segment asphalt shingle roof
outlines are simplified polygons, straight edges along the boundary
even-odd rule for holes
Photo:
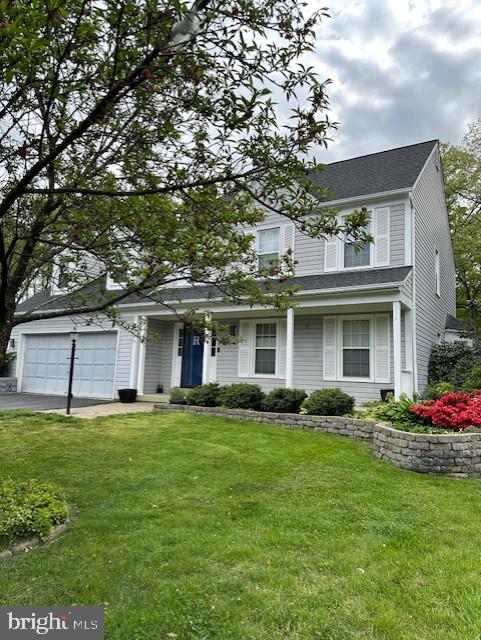
[[[403,267],[383,268],[341,272],[295,277],[289,280],[286,284],[299,287],[301,290],[322,292],[340,288],[349,288],[354,290],[360,287],[390,284],[396,284],[404,281],[411,269],[408,265]],[[152,292],[147,296],[140,296],[136,294],[131,294],[121,301],[120,305],[130,305],[138,303],[167,301],[184,302],[210,298],[222,298],[224,294],[220,289],[213,285],[192,287],[183,287],[175,289],[166,289],[162,293]],[[67,296],[51,296],[47,291],[38,293],[18,306],[17,313],[29,312],[35,309],[42,311],[57,309],[70,308],[75,311],[75,303]],[[100,282],[98,281],[83,290],[82,297],[88,299],[89,295],[95,298],[95,302],[99,302],[104,293]]]
[[[401,189],[408,189],[413,186],[432,150],[438,143],[437,139],[424,142],[329,164],[320,172],[314,173],[311,177],[318,186],[330,188],[330,199],[335,200]]]
[[[458,331],[461,332],[465,332],[469,331],[469,327],[461,320],[456,318],[450,314],[447,314],[445,328],[448,330]]]

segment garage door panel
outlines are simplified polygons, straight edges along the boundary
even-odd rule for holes
[[[54,334],[50,335],[30,335],[26,336],[22,387],[22,391],[38,393],[57,394],[65,395],[67,391],[70,359],[71,341],[69,334]],[[116,356],[117,336],[115,332],[85,332],[78,335],[73,385],[73,395],[89,397],[112,397]]]

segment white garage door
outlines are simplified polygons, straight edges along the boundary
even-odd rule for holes
[[[51,334],[49,335],[30,335],[26,336],[22,386],[24,392],[67,395],[71,343],[70,334]],[[73,395],[82,397],[112,398],[114,376],[117,336],[116,332],[102,332],[98,333],[78,333],[73,386]]]

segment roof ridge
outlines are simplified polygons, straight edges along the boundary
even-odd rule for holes
[[[439,139],[433,139],[420,142],[384,150],[368,154],[364,154],[359,156],[356,156],[342,160],[326,163],[320,163],[326,166],[331,166],[337,164],[348,162],[359,159],[391,152],[412,147],[419,146],[431,143],[439,143]]]

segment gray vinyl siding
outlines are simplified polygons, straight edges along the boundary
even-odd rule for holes
[[[75,329],[79,332],[85,331],[92,332],[98,332],[103,330],[107,332],[118,331],[117,354],[114,382],[114,395],[119,388],[128,387],[130,382],[130,365],[131,361],[133,337],[131,333],[122,327],[116,327],[112,328],[111,320],[106,319],[104,320],[100,319],[94,323],[89,323],[78,316],[68,316],[47,320],[34,321],[17,326],[12,330],[11,338],[15,339],[15,350],[17,353],[20,346],[19,338],[20,334],[39,333],[46,333],[50,334],[71,332]],[[126,322],[133,322],[133,316],[123,316],[122,319]],[[15,376],[18,364],[16,359],[14,366]]]
[[[393,381],[392,320],[390,324],[390,374],[391,382],[387,383],[332,381],[323,380],[323,315],[303,317],[297,316],[295,320],[294,341],[294,387],[304,389],[309,393],[321,388],[339,387],[355,397],[358,404],[369,401],[380,399],[380,390],[386,388],[392,388]],[[242,382],[260,384],[264,391],[285,386],[284,378],[238,377],[238,344],[221,345],[217,366],[217,377],[220,384],[229,384]],[[239,324],[230,321],[230,324]]]
[[[294,343],[294,387],[305,389],[309,393],[321,388],[330,388],[337,387],[354,396],[357,404],[380,399],[380,389],[393,388],[393,357],[392,318],[390,322],[390,383],[334,381],[323,380],[323,316],[310,316],[303,318],[296,318],[295,322]]]
[[[390,206],[390,266],[401,266],[405,264],[405,206],[403,202]]]
[[[296,269],[296,276],[314,275],[324,272],[324,259],[325,241],[321,239],[315,239],[308,236],[296,227],[295,233],[294,250],[295,258],[298,262]],[[405,264],[404,238],[405,234],[405,206],[403,201],[390,205],[390,266],[401,266]],[[266,218],[260,226],[280,225],[288,223],[288,219],[279,214],[267,211]],[[382,202],[378,202],[375,206],[382,206]]]
[[[163,324],[161,321],[154,319],[149,319],[148,323],[144,375],[144,388],[143,390],[145,394],[156,393],[157,387],[160,383],[161,371],[162,364],[161,357],[162,352]]]
[[[217,360],[217,378],[220,384],[246,383],[259,384],[266,392],[277,387],[285,387],[285,378],[280,378],[244,377],[238,378],[238,344],[229,344],[227,345],[220,345]],[[236,334],[239,335],[239,322],[229,320],[229,325],[236,326]]]
[[[160,367],[159,378],[159,382],[163,387],[165,393],[171,388],[172,364],[174,331],[174,322],[162,322],[161,339]]]
[[[429,359],[432,346],[437,340],[438,334],[444,336],[446,314],[456,315],[455,290],[455,268],[444,194],[439,153],[436,149],[427,164],[412,194],[415,213],[415,257],[414,278],[416,318],[415,323],[418,379],[418,387],[421,392],[426,385]],[[440,281],[441,297],[436,296],[435,285],[435,251],[436,247],[440,255]]]
[[[149,394],[156,393],[159,385],[162,385],[164,392],[167,392],[171,387],[174,323],[150,318],[148,322],[148,336],[146,347],[144,374],[144,393]]]

